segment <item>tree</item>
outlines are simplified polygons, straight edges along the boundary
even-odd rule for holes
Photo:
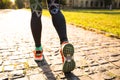
[[[18,9],[19,8],[20,9],[25,7],[24,2],[24,0],[15,0],[15,3]]]
[[[0,0],[0,9],[2,9],[11,8],[12,4],[13,3],[9,0]]]
[[[46,7],[46,2],[47,4],[46,0],[42,0],[42,7],[46,8],[44,7]]]

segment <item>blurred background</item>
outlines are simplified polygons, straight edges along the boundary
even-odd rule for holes
[[[70,24],[80,27],[85,28],[83,29],[91,30],[97,32],[107,34],[105,35],[120,38],[120,0],[59,0],[60,6],[62,9],[62,13],[63,11],[64,15],[66,18],[67,23]],[[0,0],[0,9],[12,9],[12,10],[22,9],[31,10],[29,9],[30,7],[29,0]],[[48,0],[42,0],[43,14],[45,16],[50,16],[49,11],[48,13],[46,2]]]
[[[14,9],[18,9],[25,8],[29,8],[29,0],[0,0],[0,9],[4,9],[8,8],[11,9],[9,8]],[[46,0],[43,0],[42,3],[42,5],[45,9],[46,7]],[[64,5],[65,5],[65,0],[60,1],[61,4]]]
[[[94,9],[92,8],[97,9],[120,9],[120,0],[60,0],[61,7],[64,8],[77,8],[78,9],[83,8],[86,9],[84,8],[90,9]],[[9,8],[15,9],[20,8],[18,9],[23,8],[29,8],[29,0],[0,0],[0,9],[4,9]],[[46,8],[46,0],[43,0],[42,3],[44,8]]]

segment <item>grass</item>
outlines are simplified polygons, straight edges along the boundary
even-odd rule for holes
[[[86,29],[94,29],[102,31],[109,33],[111,33],[117,36],[118,37],[120,37],[120,10],[101,10],[101,9],[99,10],[95,9],[97,10],[93,9],[86,9],[88,10],[82,9],[76,10],[72,9],[74,10],[64,10],[62,11],[65,17],[68,24],[72,24],[78,26],[78,27],[82,27]],[[49,12],[46,10],[44,10],[43,13],[43,15],[48,16],[50,16]]]

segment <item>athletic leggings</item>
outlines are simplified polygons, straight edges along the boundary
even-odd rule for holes
[[[52,21],[55,28],[58,34],[60,39],[60,43],[65,42],[63,41],[68,41],[67,37],[66,28],[66,22],[64,17],[60,10],[59,0],[47,0],[47,3],[49,11],[52,17]],[[30,5],[32,14],[31,19],[31,29],[33,37],[35,42],[35,46],[37,47],[41,46],[41,35],[42,29],[41,18],[42,10],[42,6],[41,4],[42,0],[30,0]]]

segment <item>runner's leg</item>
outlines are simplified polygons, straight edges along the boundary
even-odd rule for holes
[[[74,48],[72,44],[68,43],[68,41],[66,29],[66,22],[64,17],[60,10],[59,0],[47,0],[49,10],[52,17],[53,24],[59,36],[61,44],[61,48],[60,52],[62,56],[63,66],[63,70],[62,68],[63,72],[67,73],[73,71],[75,67],[75,62],[73,57],[74,53]]]
[[[59,0],[47,0],[49,11],[52,17],[52,21],[55,28],[58,34],[60,39],[60,43],[62,44],[62,42],[68,41],[66,29],[66,22],[64,17],[60,10]]]
[[[32,14],[31,19],[31,29],[33,37],[35,42],[35,46],[38,47],[42,46],[41,45],[41,35],[42,27],[41,18],[42,10],[41,1],[43,0],[30,0],[30,5]]]

